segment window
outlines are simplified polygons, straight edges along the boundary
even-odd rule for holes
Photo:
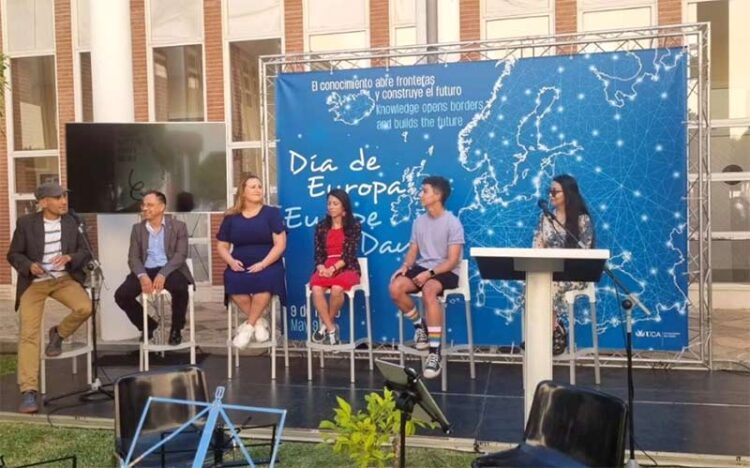
[[[93,122],[93,93],[92,80],[91,57],[90,52],[84,52],[79,54],[80,58],[80,84],[81,112],[81,118],[83,122]]]
[[[631,28],[647,27],[652,24],[652,10],[648,7],[633,8],[599,11],[584,12],[582,16],[581,26],[583,31],[588,32],[592,31]]]
[[[154,48],[153,53],[154,96],[155,116],[157,121],[204,121],[204,115],[202,45],[186,45],[181,46]]]
[[[243,177],[248,174],[253,174],[262,177],[263,173],[263,165],[261,148],[244,148],[242,149],[233,149],[232,154],[233,180],[233,187],[237,187]]]
[[[33,199],[20,199],[16,201],[16,219],[28,214],[32,214],[37,212],[37,202]]]
[[[150,0],[150,35],[152,44],[159,46],[203,42],[203,12],[201,0]]]
[[[59,176],[57,157],[18,157],[14,159],[15,169],[15,192],[23,194],[33,194],[37,186],[43,183],[60,181]]]
[[[306,49],[311,52],[329,52],[343,50],[363,49],[369,47],[368,14],[367,6],[368,2],[364,0],[306,0],[304,7],[306,40]],[[335,65],[336,69],[369,67],[369,60],[339,62]],[[332,64],[328,62],[319,62],[310,66],[314,70],[326,70],[331,68]]]
[[[7,0],[7,18],[8,40],[7,51],[12,53],[21,52],[38,52],[42,51],[50,53],[55,49],[53,18],[54,11],[53,0]]]
[[[711,75],[711,118],[716,119],[750,119],[750,59],[746,50],[746,45],[750,40],[750,30],[747,26],[747,18],[750,18],[750,2],[741,0],[719,0],[696,3],[689,3],[687,11],[688,22],[711,22],[711,53],[710,57]]]
[[[281,0],[227,0],[227,35],[229,39],[243,39],[277,37],[282,36],[282,17]]]
[[[259,56],[281,53],[281,41],[277,38],[264,40],[236,42],[230,43],[231,91],[232,125],[232,141],[261,141],[260,108],[261,103],[258,61]],[[273,125],[269,125],[269,140],[274,138],[275,130]],[[268,101],[272,106],[274,101],[274,95],[269,95]],[[270,87],[271,93],[274,88]]]
[[[550,34],[551,28],[549,16],[533,16],[535,17],[513,18],[489,20],[485,23],[486,39],[499,39]]]
[[[17,151],[57,149],[58,145],[57,137],[56,102],[56,88],[54,62],[54,56],[44,56],[40,57],[28,57],[11,59],[11,76],[13,119],[13,149]]]

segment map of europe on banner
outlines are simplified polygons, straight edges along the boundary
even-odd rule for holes
[[[634,308],[634,346],[641,349],[678,350],[687,344],[687,240],[686,55],[680,48],[493,61],[485,61],[337,71],[281,74],[276,81],[276,106],[279,197],[290,236],[286,256],[291,338],[305,337],[305,286],[313,270],[313,235],[315,223],[326,214],[327,191],[338,186],[348,191],[364,230],[360,255],[368,257],[374,342],[398,341],[397,310],[387,293],[390,277],[403,261],[413,220],[424,211],[418,199],[423,177],[438,174],[452,181],[453,191],[446,205],[464,224],[466,239],[464,259],[472,247],[529,247],[540,216],[537,200],[546,198],[553,176],[565,173],[575,176],[593,216],[597,247],[611,250],[610,267],[649,309],[651,315]],[[520,342],[524,291],[522,282],[484,281],[470,258],[471,305],[475,344],[506,345]],[[596,309],[600,347],[613,348],[624,346],[624,317],[613,285],[605,276],[598,285]],[[467,342],[463,299],[451,298],[448,305],[448,342]],[[590,344],[591,309],[586,300],[580,300],[576,312],[578,346]],[[365,335],[364,300],[357,295],[355,317],[358,338]],[[338,321],[344,340],[349,339],[346,308]]]

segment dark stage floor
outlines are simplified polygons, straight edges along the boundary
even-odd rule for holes
[[[636,443],[644,450],[653,451],[742,456],[750,455],[750,374],[721,372],[649,370],[635,370],[636,396]],[[226,361],[224,355],[199,355],[199,366],[205,370],[212,394],[216,385],[226,385],[225,402],[288,409],[287,428],[317,428],[320,420],[331,417],[336,396],[341,396],[357,406],[364,404],[364,395],[382,388],[382,380],[377,370],[370,372],[365,361],[358,362],[357,383],[350,386],[348,360],[327,358],[325,370],[315,368],[313,382],[307,382],[305,358],[292,358],[290,368],[285,369],[280,358],[276,383],[270,381],[269,357],[243,357],[235,378],[228,384],[226,378]],[[521,365],[477,364],[477,380],[470,380],[468,364],[451,362],[448,393],[440,392],[439,378],[428,385],[453,426],[452,436],[487,441],[516,442],[522,438],[523,414]],[[85,376],[82,370],[77,376],[71,374],[70,361],[48,362],[48,393],[52,396],[82,387]],[[71,398],[50,404],[44,410],[55,414],[113,418],[113,404],[109,401],[70,407],[78,399]],[[137,371],[138,354],[110,354],[101,356],[104,380]],[[602,391],[626,399],[626,372],[621,369],[602,369]],[[18,395],[14,375],[0,379],[0,411],[16,412]],[[578,385],[593,386],[593,369],[578,369]],[[568,381],[568,367],[556,367],[554,376],[564,382]],[[179,364],[187,360],[174,355],[166,364]],[[158,360],[152,360],[152,368],[158,367]]]

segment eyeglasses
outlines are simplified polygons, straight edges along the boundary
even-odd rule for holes
[[[549,191],[549,195],[552,197],[556,197],[558,194],[563,192],[562,190],[550,189]]]

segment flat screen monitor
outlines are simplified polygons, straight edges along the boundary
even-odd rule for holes
[[[226,135],[224,123],[72,123],[66,124],[67,176],[70,206],[80,213],[122,213],[139,211],[143,192],[150,190],[159,190],[167,196],[168,211],[186,212],[193,211],[224,211],[227,207]]]

